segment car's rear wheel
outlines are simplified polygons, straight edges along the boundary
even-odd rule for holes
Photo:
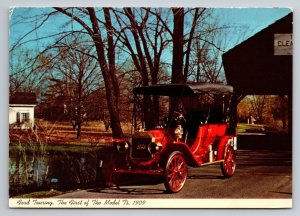
[[[232,146],[228,146],[227,148],[226,146],[224,157],[224,162],[221,163],[221,169],[224,176],[224,177],[228,178],[232,176],[235,172],[236,166],[236,157],[235,152]]]
[[[169,157],[165,166],[164,175],[164,184],[168,192],[175,193],[179,192],[183,187],[186,181],[187,175],[187,165],[182,153],[178,152],[173,152]]]

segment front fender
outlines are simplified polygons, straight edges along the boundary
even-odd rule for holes
[[[200,166],[194,158],[192,153],[189,148],[185,143],[181,142],[174,142],[172,143],[167,144],[163,151],[162,151],[160,156],[161,162],[160,160],[161,165],[165,165],[171,153],[175,151],[178,151],[182,153],[184,158],[185,159],[188,166],[196,167]]]

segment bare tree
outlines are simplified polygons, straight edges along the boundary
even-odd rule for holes
[[[106,99],[113,135],[118,138],[123,136],[120,120],[120,79],[117,74],[117,70],[122,74],[122,65],[130,59],[133,66],[127,72],[133,71],[132,76],[136,76],[135,72],[139,74],[137,85],[147,86],[162,83],[159,78],[162,73],[167,74],[172,83],[192,81],[202,81],[217,82],[223,71],[220,63],[219,56],[222,51],[214,36],[221,28],[215,23],[209,21],[212,9],[198,8],[125,8],[121,9],[105,8],[100,9],[90,8],[55,8],[54,12],[49,10],[38,19],[32,29],[18,40],[16,44],[12,46],[12,51],[33,39],[25,40],[26,36],[33,33],[50,19],[58,14],[65,15],[66,22],[60,32],[44,35],[40,39],[47,40],[48,44],[44,50],[40,50],[39,56],[47,56],[44,54],[50,54],[43,63],[51,65],[61,54],[52,50],[62,46],[61,42],[70,35],[78,34],[84,37],[89,36],[88,43],[94,47],[95,51],[93,55],[85,53],[88,57],[96,59],[101,70],[104,82]],[[143,100],[144,107],[143,111],[147,127],[151,127],[158,122],[160,108],[157,97],[151,97],[145,96]],[[79,46],[71,49],[83,53]],[[37,70],[36,66],[33,71]]]
[[[36,59],[36,54],[34,50],[22,50],[18,49],[10,53],[11,59],[10,64],[10,68],[9,83],[10,81],[9,90],[10,94],[14,94],[16,92],[35,92],[40,93],[40,87],[47,77],[48,72],[51,70],[51,66],[44,63],[51,58],[50,54],[45,55],[41,55]]]
[[[124,46],[129,54],[136,69],[140,74],[143,87],[145,86],[158,84],[162,64],[161,60],[162,54],[169,42],[164,35],[166,31],[165,27],[156,16],[150,16],[150,11],[157,14],[161,13],[161,9],[153,9],[133,8],[135,9],[125,8],[122,10],[113,9],[119,27],[114,29],[116,35]],[[152,127],[158,123],[159,117],[159,106],[157,95],[152,98],[149,96],[143,96],[143,108],[145,124],[146,128]]]
[[[97,62],[92,58],[85,53],[92,54],[92,49],[89,47],[84,48],[84,47],[79,48],[80,52],[71,48],[78,46],[78,42],[73,40],[69,47],[59,49],[60,56],[57,60],[54,65],[54,72],[53,76],[60,81],[61,92],[65,98],[66,112],[71,123],[72,123],[74,130],[76,127],[77,133],[77,138],[80,138],[81,134],[81,127],[88,108],[87,100],[90,94],[98,88],[99,77],[100,73]]]
[[[264,95],[254,95],[249,98],[252,110],[253,110],[254,115],[258,118],[257,122],[260,124],[264,123],[263,122],[263,118],[265,110],[266,102],[266,96]]]
[[[105,9],[105,15],[106,23],[105,27],[107,32],[108,44],[107,49],[108,61],[105,54],[106,52],[104,43],[100,29],[95,9],[90,7],[88,8],[77,8],[88,16],[88,20],[92,27],[89,27],[89,23],[87,23],[87,20],[80,17],[67,8],[66,9],[62,8],[55,7],[56,10],[69,17],[74,20],[81,25],[92,39],[96,50],[98,62],[99,63],[104,80],[106,92],[107,103],[110,115],[112,131],[114,137],[123,137],[123,133],[120,122],[118,106],[118,100],[119,96],[118,85],[115,70],[114,64],[115,60],[114,51],[115,47],[113,43],[113,37],[110,31],[112,29],[112,25],[110,21],[110,13]]]

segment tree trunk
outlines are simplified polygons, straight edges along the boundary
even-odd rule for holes
[[[186,52],[185,65],[183,71],[183,81],[186,82],[189,74],[189,68],[190,58],[192,43],[196,26],[198,18],[199,18],[198,16],[199,8],[196,8],[191,29],[189,36],[189,38],[187,44]],[[203,9],[203,13],[204,11],[206,9]]]
[[[115,93],[114,88],[115,86],[113,82],[112,75],[109,73],[115,73],[115,71],[109,71],[109,70],[105,56],[104,44],[103,43],[101,35],[94,8],[87,8],[89,14],[93,29],[94,32],[92,36],[94,41],[98,59],[104,80],[106,89],[106,96],[109,113],[110,113],[111,125],[113,136],[119,138],[119,137],[123,137],[123,132],[121,127],[119,114],[117,104],[118,98]]]
[[[116,104],[117,110],[119,106],[120,94],[119,84],[116,76],[115,57],[115,48],[113,38],[113,30],[111,20],[110,11],[109,13],[109,8],[103,8],[104,13],[106,22],[107,35],[108,47],[107,54],[108,52],[109,71],[112,81],[113,84],[114,94],[116,98]]]
[[[282,127],[284,129],[287,127],[286,122],[286,107],[285,109],[286,105],[285,107],[286,102],[284,96],[285,95],[280,95],[280,101],[281,111]]]
[[[77,137],[75,138],[79,139],[81,136],[81,121],[79,120],[77,128]]]
[[[184,9],[182,8],[173,8],[174,20],[174,26],[172,38],[173,42],[172,64],[172,68],[171,83],[182,83],[183,81],[183,56],[184,58],[183,51],[183,43],[184,23]],[[173,113],[173,112],[176,108],[177,103],[176,105],[177,100],[174,98],[170,97],[169,108],[169,113]]]
[[[183,80],[183,42],[184,22],[184,9],[182,8],[174,8],[173,11],[174,17],[174,21],[173,42],[173,53],[172,66],[172,70],[171,83],[181,83]]]
[[[154,95],[153,97],[152,110],[153,118],[152,116],[153,120],[152,119],[154,126],[157,126],[159,123],[159,109],[160,111],[159,104],[159,97],[158,95]],[[156,68],[158,69],[155,69],[151,75],[152,75],[152,85],[154,85],[158,83],[158,75],[159,67]]]

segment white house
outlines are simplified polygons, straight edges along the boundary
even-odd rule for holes
[[[9,122],[10,128],[14,128],[27,129],[32,128],[34,125],[34,109],[36,105],[36,97],[35,93],[20,92],[18,92],[13,95],[14,96],[10,96],[9,101]]]

